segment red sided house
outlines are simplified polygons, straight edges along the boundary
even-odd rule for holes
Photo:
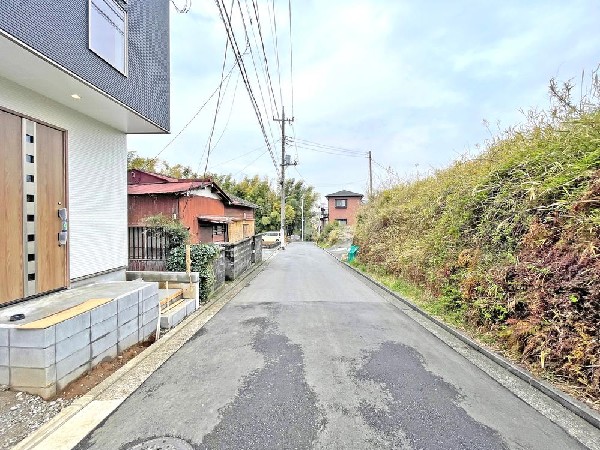
[[[257,206],[225,192],[211,179],[179,179],[134,169],[128,171],[128,227],[137,227],[144,226],[143,219],[160,214],[179,220],[190,230],[192,243],[237,242],[245,238],[253,236],[255,231],[254,212]]]
[[[359,208],[362,203],[363,195],[346,190],[342,190],[331,194],[326,195],[328,202],[328,220],[331,222],[338,221],[340,224],[352,226],[356,223],[356,216]]]

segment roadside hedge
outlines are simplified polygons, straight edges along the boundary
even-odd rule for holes
[[[200,281],[200,289],[199,296],[201,301],[206,301],[210,294],[215,278],[213,267],[213,263],[220,253],[220,247],[210,244],[194,244],[190,246],[191,266],[191,271],[199,273]],[[186,272],[186,256],[185,245],[171,249],[166,264],[167,271]]]
[[[597,103],[574,105],[565,97],[558,99],[559,106],[544,113],[529,113],[527,125],[508,131],[493,139],[484,151],[472,158],[465,158],[423,179],[401,183],[376,195],[360,212],[354,242],[362,247],[357,261],[374,271],[426,292],[435,310],[491,338],[511,356],[550,380],[569,384],[572,392],[600,405],[600,114]]]

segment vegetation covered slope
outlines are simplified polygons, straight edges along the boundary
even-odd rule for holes
[[[473,159],[460,161],[424,179],[400,184],[377,195],[360,212],[354,241],[361,246],[358,262],[401,283],[419,287],[442,314],[493,336],[507,351],[534,371],[559,381],[566,381],[585,397],[597,402],[600,397],[600,114],[596,108],[577,108],[560,96],[561,114],[530,114],[528,126],[507,132],[492,141],[484,152]]]

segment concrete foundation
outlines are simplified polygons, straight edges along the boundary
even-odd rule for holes
[[[54,396],[71,382],[105,359],[114,357],[132,345],[148,339],[156,329],[159,309],[158,284],[144,281],[103,283],[68,290],[0,309],[0,383],[15,389],[40,395],[45,398]],[[15,314],[25,314],[25,319],[17,322],[10,322],[9,317]]]

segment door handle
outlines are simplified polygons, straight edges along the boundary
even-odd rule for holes
[[[63,246],[67,244],[68,236],[68,213],[67,208],[58,208],[58,216],[61,221],[61,229],[58,234],[58,242],[59,246]]]

